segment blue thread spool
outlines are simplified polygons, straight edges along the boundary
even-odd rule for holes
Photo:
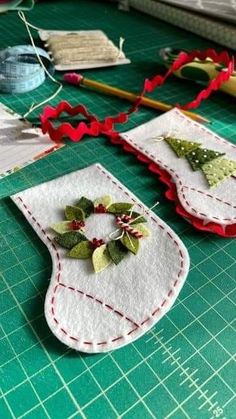
[[[33,90],[39,86],[44,82],[46,77],[45,72],[39,62],[34,48],[30,45],[22,45],[18,46],[10,47],[0,51],[0,92],[15,93],[24,93]],[[54,69],[53,65],[47,52],[40,48],[36,47],[37,52],[49,72],[53,73]]]

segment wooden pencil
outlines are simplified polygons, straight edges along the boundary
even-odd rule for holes
[[[92,90],[98,91],[102,93],[112,95],[120,98],[125,99],[133,103],[138,99],[137,95],[128,91],[121,89],[99,82],[85,78],[82,75],[74,73],[68,73],[64,75],[64,80],[71,84],[79,86],[83,86]],[[143,96],[140,103],[144,106],[159,110],[165,112],[171,110],[174,106]],[[198,114],[193,113],[189,111],[182,111],[185,115],[201,123],[209,123],[210,121]]]

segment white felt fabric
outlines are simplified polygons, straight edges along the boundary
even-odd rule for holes
[[[148,210],[137,198],[100,165],[96,164],[92,166],[29,189],[11,197],[50,251],[53,263],[53,270],[45,304],[45,313],[48,324],[54,334],[63,342],[74,349],[86,352],[103,352],[120,347],[138,338],[148,330],[168,311],[178,295],[189,269],[189,259],[187,251],[177,235],[160,219],[152,212],[147,212],[146,216],[152,237],[142,239],[138,256],[128,254],[119,265],[111,264],[101,273],[95,274],[93,270],[91,260],[83,260],[71,259],[65,256],[65,249],[55,245],[52,240],[54,235],[49,226],[64,219],[63,210],[66,205],[74,205],[82,195],[93,200],[105,195],[112,195],[114,202],[135,202],[135,211]],[[86,219],[86,233],[90,239],[94,237],[108,239],[108,234],[116,228],[112,216],[108,214],[95,214]]]
[[[170,174],[176,185],[178,197],[181,204],[187,212],[207,223],[211,221],[221,225],[228,225],[236,223],[236,180],[234,176],[227,179],[218,186],[214,188],[210,188],[202,171],[193,171],[186,158],[178,158],[166,141],[157,142],[152,138],[163,135],[171,135],[188,141],[200,142],[203,147],[217,151],[226,153],[226,157],[236,161],[236,147],[224,139],[218,136],[210,130],[186,116],[176,108],[144,124],[121,135],[126,142],[156,163]]]

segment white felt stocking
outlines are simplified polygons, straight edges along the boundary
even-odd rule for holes
[[[179,294],[189,269],[189,260],[187,251],[177,235],[158,217],[141,203],[135,196],[100,165],[97,164],[29,189],[11,197],[47,247],[51,254],[53,266],[51,279],[45,302],[45,315],[49,326],[56,337],[67,345],[77,350],[91,353],[104,352],[121,347],[140,337],[154,325],[170,308]],[[83,195],[93,201],[98,198],[110,194],[115,202],[126,202],[135,204],[134,211],[143,212],[151,235],[142,240],[137,256],[130,253],[117,265],[113,263],[101,272],[95,273],[90,259],[84,260],[69,258],[65,249],[59,246],[54,240],[55,235],[50,226],[63,220],[63,211],[66,205],[74,205]],[[117,228],[114,222],[114,216],[107,214],[93,214],[86,219],[85,228],[86,236],[90,238],[99,237],[106,241],[112,231]]]

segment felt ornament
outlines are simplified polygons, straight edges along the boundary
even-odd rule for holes
[[[12,198],[49,250],[52,258],[52,273],[45,303],[45,315],[49,326],[57,338],[68,346],[77,350],[90,353],[110,351],[130,343],[144,334],[168,311],[176,299],[183,285],[189,269],[189,259],[187,251],[178,236],[152,211],[141,202],[122,184],[100,165],[97,164],[16,194]],[[74,210],[73,214],[79,215],[79,220],[63,220],[63,209],[68,206]],[[77,212],[73,208],[79,208],[84,213],[84,219],[80,218],[81,212]],[[134,236],[141,233],[141,238]]]
[[[122,145],[125,151],[133,153],[143,162],[148,164],[150,170],[159,175],[161,180],[169,187],[165,197],[175,202],[177,212],[200,230],[210,231],[225,237],[236,237],[236,146],[215,134],[215,133],[184,115],[181,111],[176,108],[164,114],[113,139],[113,143]]]

